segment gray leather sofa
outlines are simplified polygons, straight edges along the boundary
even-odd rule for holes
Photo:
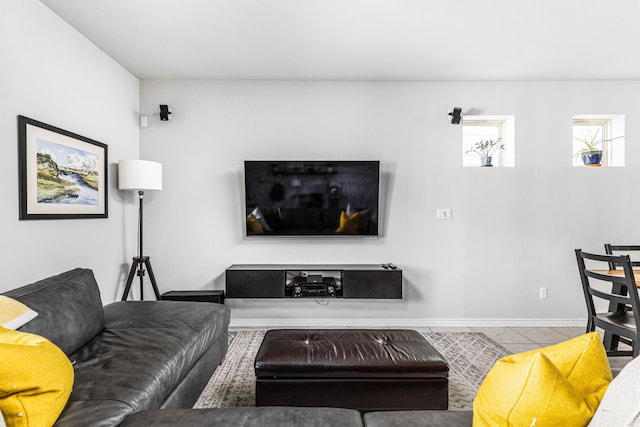
[[[74,364],[74,385],[68,402],[55,426],[115,426],[135,412],[163,408],[191,408],[227,351],[230,314],[228,307],[221,304],[167,301],[133,301],[113,303],[103,307],[98,287],[91,269],[75,269],[10,291],[3,294],[18,300],[37,312],[38,316],[19,330],[44,336],[61,348]]]

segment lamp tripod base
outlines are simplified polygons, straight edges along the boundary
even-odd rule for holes
[[[140,299],[143,300],[143,284],[145,273],[145,267],[148,272],[152,287],[155,294],[156,300],[160,300],[160,295],[150,261],[149,256],[144,256],[140,257],[133,257],[133,262],[130,270],[121,301],[126,301],[130,292],[133,281],[135,275],[139,276],[140,290]]]

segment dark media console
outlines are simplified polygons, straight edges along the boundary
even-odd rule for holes
[[[226,271],[226,298],[341,298],[364,299],[402,299],[402,270],[392,264],[332,265],[243,265],[231,265]]]

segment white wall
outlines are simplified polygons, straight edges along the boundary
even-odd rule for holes
[[[224,269],[233,263],[395,263],[404,269],[405,298],[401,301],[330,300],[326,306],[307,300],[229,300],[234,324],[432,324],[581,324],[586,314],[573,248],[603,251],[603,242],[639,243],[639,200],[634,193],[640,159],[638,144],[640,82],[275,82],[141,81],[141,112],[150,116],[149,127],[141,131],[141,158],[158,161],[164,164],[164,191],[149,196],[146,211],[146,245],[162,292],[175,289],[224,289]],[[254,240],[243,238],[243,161],[247,159],[381,159],[383,237],[363,240],[307,239]],[[477,114],[515,114],[516,133],[516,168],[462,168],[461,127],[450,124],[447,113],[454,105]],[[627,167],[623,168],[572,168],[571,120],[573,115],[591,113],[626,114]],[[159,122],[157,105],[167,103],[174,110],[171,122]],[[435,208],[453,208],[453,221],[436,221]],[[549,300],[538,300],[539,287],[549,288]]]
[[[1,227],[0,250],[1,292],[76,267],[92,268],[100,285],[104,304],[118,298],[131,257],[135,254],[136,205],[133,195],[118,194],[115,163],[121,158],[137,158],[139,153],[139,130],[138,125],[139,83],[136,79],[37,0],[3,0],[0,4],[0,140],[4,150],[0,162],[3,178],[0,188],[0,221]],[[107,144],[109,160],[109,219],[18,221],[18,188],[17,115],[23,115]]]

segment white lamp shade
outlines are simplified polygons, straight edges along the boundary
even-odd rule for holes
[[[162,190],[162,164],[156,162],[143,160],[120,160],[118,167],[118,184],[120,190]]]

